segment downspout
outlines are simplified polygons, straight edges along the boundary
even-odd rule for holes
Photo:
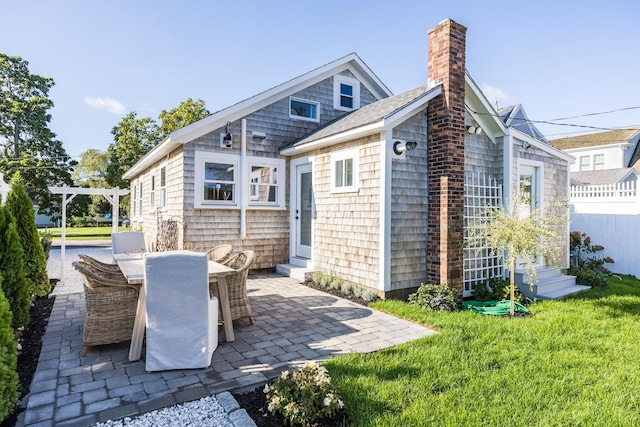
[[[511,197],[512,177],[513,173],[512,169],[513,165],[513,149],[512,136],[507,128],[507,132],[503,138],[503,155],[504,159],[503,164],[503,205],[508,208],[511,201]]]
[[[240,239],[245,240],[247,235],[246,226],[246,216],[248,188],[248,182],[249,175],[247,169],[247,126],[246,119],[241,119],[241,153],[239,178],[240,186]]]
[[[506,209],[510,209],[511,197],[512,176],[513,174],[512,168],[513,162],[513,150],[512,137],[507,127],[505,136],[503,138],[503,190],[502,201],[503,205]],[[503,276],[505,271],[507,266],[503,266]],[[503,252],[502,257],[503,261],[505,258],[505,252]],[[507,267],[511,269],[511,265]]]
[[[390,153],[390,148],[393,144],[392,131],[381,131],[380,154],[380,201],[379,205],[380,225],[379,252],[380,256],[379,269],[379,289],[385,292],[391,291],[391,273],[390,269],[391,247],[391,191],[392,163]]]

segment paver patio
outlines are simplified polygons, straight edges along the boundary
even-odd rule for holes
[[[229,391],[253,389],[278,376],[283,370],[298,366],[308,360],[322,360],[335,355],[354,352],[371,352],[431,335],[436,332],[427,328],[302,285],[297,280],[272,274],[250,276],[247,284],[249,296],[256,320],[255,326],[244,320],[234,322],[236,341],[228,343],[224,340],[223,328],[219,327],[220,343],[213,356],[211,366],[205,369],[180,370],[146,373],[144,360],[128,361],[129,343],[92,348],[82,357],[82,332],[85,306],[83,293],[58,295],[52,311],[26,408],[18,420],[18,426],[87,426],[110,419],[114,420]]]

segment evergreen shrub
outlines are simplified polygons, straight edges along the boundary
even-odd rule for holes
[[[24,255],[24,269],[26,278],[29,282],[34,296],[47,296],[51,290],[46,268],[46,259],[36,224],[34,208],[30,198],[28,197],[23,180],[16,174],[12,180],[11,185],[11,190],[8,195],[4,206],[11,212],[16,221],[16,227],[20,240]]]
[[[13,315],[12,322],[12,327],[16,330],[29,324],[29,312],[32,293],[30,283],[26,278],[24,268],[24,255],[17,230],[15,220],[10,211],[3,206],[0,206],[0,270],[3,275],[3,279],[1,288],[8,302]]]
[[[18,387],[19,381],[17,371],[17,344],[12,326],[12,314],[8,302],[0,288],[0,422],[13,412],[18,401]],[[0,276],[0,284],[2,281],[2,276]]]

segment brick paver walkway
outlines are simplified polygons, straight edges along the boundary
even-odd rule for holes
[[[82,330],[85,307],[83,294],[57,295],[28,400],[18,425],[33,426],[86,426],[112,419],[118,419],[232,390],[252,389],[277,377],[283,370],[298,366],[308,360],[322,360],[334,355],[355,352],[370,352],[431,335],[436,332],[429,329],[307,287],[290,278],[273,275],[253,275],[248,280],[248,292],[256,322],[255,326],[244,320],[234,322],[236,341],[229,343],[224,341],[224,329],[220,326],[220,343],[214,354],[210,368],[194,370],[180,370],[146,373],[144,360],[128,362],[128,343],[90,349],[82,358]]]

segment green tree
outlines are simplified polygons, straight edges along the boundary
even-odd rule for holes
[[[30,297],[32,293],[30,282],[26,279],[24,267],[24,253],[20,242],[20,238],[16,226],[16,220],[8,209],[4,206],[0,206],[0,270],[3,276],[2,286],[2,290],[9,303],[13,316],[12,323],[12,327],[16,330],[27,325],[29,321]]]
[[[169,111],[162,110],[158,118],[160,125],[153,118],[138,118],[136,112],[130,112],[111,130],[114,140],[109,146],[107,150],[108,161],[106,179],[107,184],[112,187],[129,188],[129,181],[122,179],[122,175],[148,152],[173,132],[210,115],[203,100],[194,101],[189,97],[186,101],[181,102],[179,106]],[[128,208],[130,196],[125,196],[121,201],[120,205]]]
[[[0,171],[8,178],[16,172],[20,172],[28,188],[28,195],[38,203],[40,212],[51,215],[58,210],[58,206],[48,189],[50,185],[72,185],[70,169],[75,164],[66,153],[61,142],[55,139],[56,135],[48,128],[51,117],[49,111],[54,105],[49,96],[49,91],[54,84],[53,79],[29,73],[28,62],[21,58],[0,53]]]
[[[471,247],[485,247],[492,248],[493,254],[504,260],[510,271],[510,314],[514,316],[515,300],[515,272],[518,260],[524,265],[529,277],[529,285],[532,286],[536,280],[535,262],[542,257],[555,266],[559,264],[563,251],[562,224],[568,222],[567,207],[565,203],[552,203],[544,207],[537,207],[531,208],[531,201],[519,195],[512,202],[507,209],[504,205],[488,208],[482,216],[469,223],[469,238],[466,243]]]
[[[113,187],[127,188],[129,185],[128,181],[122,179],[122,175],[142,157],[157,144],[156,136],[158,127],[154,120],[150,118],[145,118],[139,119],[136,112],[131,112],[124,117],[117,126],[114,127],[111,132],[114,138],[114,142],[110,144],[107,151],[109,159],[106,179],[108,184]]]
[[[11,190],[7,196],[5,206],[12,214],[16,221],[17,230],[24,255],[24,261],[25,273],[27,280],[31,282],[31,288],[35,296],[47,296],[51,290],[46,268],[46,259],[36,224],[33,206],[26,192],[24,182],[17,173],[12,180],[11,185]]]
[[[17,343],[15,337],[15,333],[11,326],[12,322],[12,312],[0,286],[0,422],[13,412],[18,401],[18,384],[19,380],[17,372]],[[2,275],[0,275],[0,285],[2,284]]]
[[[206,109],[204,100],[199,99],[194,102],[190,97],[185,101],[181,102],[179,106],[169,111],[164,110],[163,109],[159,115],[160,125],[157,132],[157,138],[158,142],[162,141],[171,133],[199,120],[200,120],[212,114]]]
[[[109,164],[108,152],[95,149],[89,149],[82,153],[81,157],[77,165],[74,169],[73,177],[75,185],[82,187],[95,188],[106,188],[110,186],[107,181],[107,171]],[[86,206],[86,210],[82,216],[86,215],[97,216],[111,211],[112,207],[109,201],[103,195],[91,195],[88,197],[75,197],[72,203],[78,199],[77,205],[73,207],[74,211],[74,216],[78,216],[78,212],[81,206]]]

